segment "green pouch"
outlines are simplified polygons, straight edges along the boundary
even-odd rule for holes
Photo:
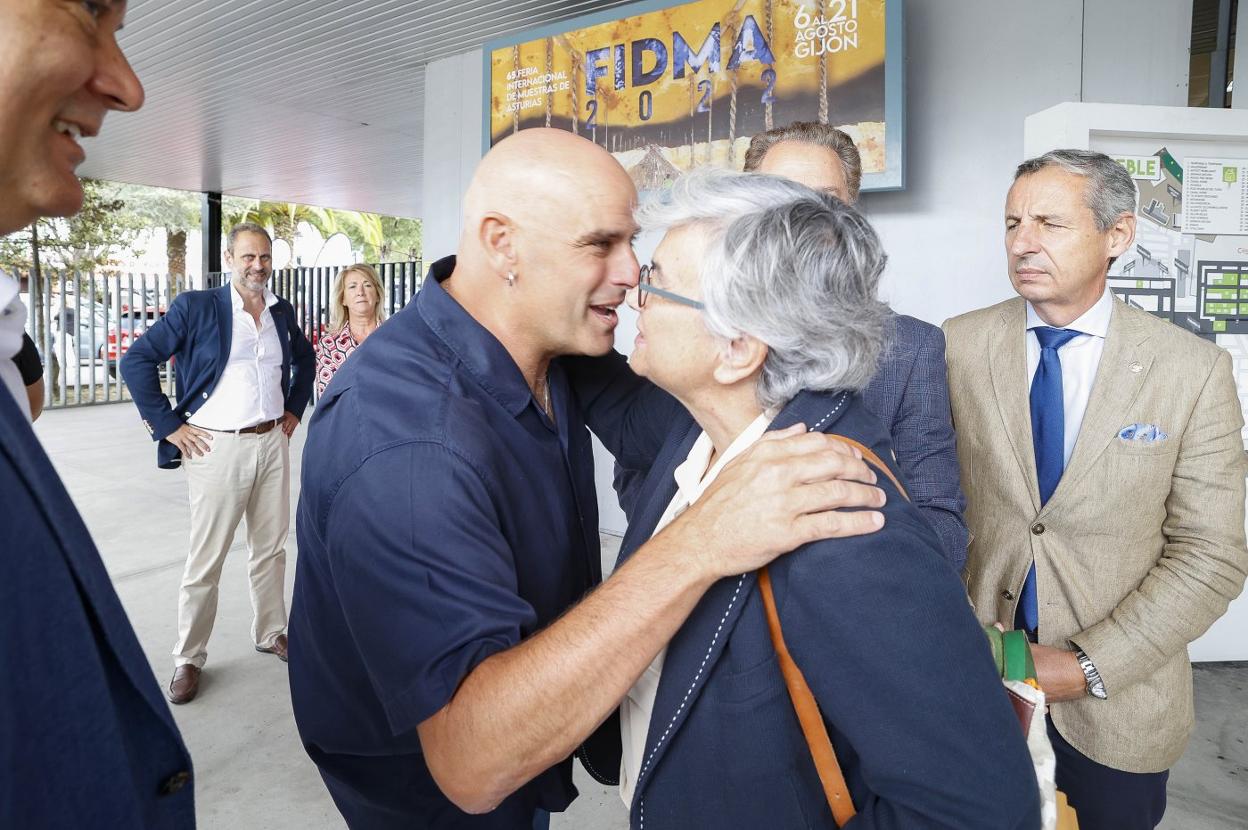
[[[990,624],[982,627],[989,642],[996,668],[1003,680],[1034,681],[1036,676],[1034,661],[1031,652],[1030,645],[1025,632],[1018,630],[1002,632]]]

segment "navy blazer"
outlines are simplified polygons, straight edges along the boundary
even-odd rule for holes
[[[814,543],[779,558],[769,567],[786,642],[818,701],[859,814],[848,827],[1002,829],[1039,827],[1039,792],[1026,745],[960,580],[947,565],[930,523],[881,476],[887,499],[884,528],[873,535]],[[630,816],[632,828],[830,828],[835,826],[777,663],[754,573],[721,580],[706,594],[668,646]],[[568,363],[589,426],[618,458],[634,469],[648,469],[621,552],[621,562],[648,540],[676,490],[673,473],[702,431],[682,406],[648,385],[629,384],[620,355]],[[886,460],[892,457],[888,433],[856,394],[805,392],[792,401],[770,426],[776,430],[798,422],[860,441]],[[585,754],[590,773],[618,770],[618,749],[599,734]]]
[[[961,485],[947,381],[944,337],[940,328],[906,315],[893,315],[894,334],[876,372],[862,394],[867,410],[878,417],[889,430],[903,481],[912,499],[939,535],[945,555],[955,571],[961,572],[967,557],[969,534],[963,516],[966,504]],[[615,490],[630,522],[644,472],[616,467]]]
[[[229,359],[233,328],[231,283],[215,289],[183,292],[175,298],[166,315],[135,340],[121,360],[120,370],[148,431],[158,443],[158,466],[165,469],[180,467],[181,452],[165,438],[183,425],[212,394]],[[300,327],[291,304],[281,297],[270,309],[282,348],[282,386],[285,410],[301,418],[311,395],[315,370],[314,350]],[[177,407],[171,407],[160,383],[158,365],[174,357],[175,363]]]
[[[5,759],[0,781],[0,828],[193,828],[195,822],[190,757],[89,533],[29,424],[6,391],[0,389],[0,554],[4,572],[0,580],[0,743]]]

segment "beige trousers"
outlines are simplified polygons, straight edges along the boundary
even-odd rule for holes
[[[192,664],[202,669],[207,657],[207,646],[215,620],[221,570],[241,519],[246,522],[251,605],[253,610],[252,636],[256,646],[268,647],[286,628],[287,618],[284,600],[285,542],[289,528],[289,443],[279,426],[262,435],[214,432],[208,454],[181,462],[188,479],[191,520],[190,549],[179,593],[178,641],[174,649],[175,665]]]

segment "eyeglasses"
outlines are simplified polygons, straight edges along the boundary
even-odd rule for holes
[[[705,308],[704,303],[658,287],[651,282],[651,276],[656,267],[650,263],[640,268],[638,291],[638,308],[645,307],[648,294],[653,293],[677,303],[701,310]]]

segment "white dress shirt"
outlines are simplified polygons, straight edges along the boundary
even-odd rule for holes
[[[29,421],[31,415],[28,395],[19,369],[12,359],[22,349],[26,318],[26,309],[19,296],[20,284],[0,270],[0,385],[8,390],[18,407]]]
[[[699,498],[716,478],[725,465],[744,452],[763,436],[775,413],[764,412],[748,425],[708,470],[714,447],[708,435],[704,430],[692,447],[686,460],[674,470],[674,477],[679,488],[652,533],[652,539]],[[620,706],[622,746],[620,794],[627,808],[631,808],[636,783],[642,768],[648,731],[666,652],[664,647],[642,674],[623,700]]]
[[[266,288],[264,293],[265,308],[260,315],[259,324],[245,308],[237,288],[232,287],[230,294],[232,303],[232,338],[228,361],[213,392],[189,420],[192,425],[210,430],[236,430],[281,418],[284,413],[284,398],[281,385],[282,357],[281,344],[270,309],[279,299]]]
[[[1101,298],[1085,313],[1064,328],[1081,332],[1058,350],[1062,371],[1064,419],[1064,465],[1069,463],[1082,423],[1103,350],[1112,313],[1113,295],[1107,287]],[[1028,301],[1026,305],[1027,381],[1029,390],[1039,363],[1041,349],[1034,328],[1046,325]]]

